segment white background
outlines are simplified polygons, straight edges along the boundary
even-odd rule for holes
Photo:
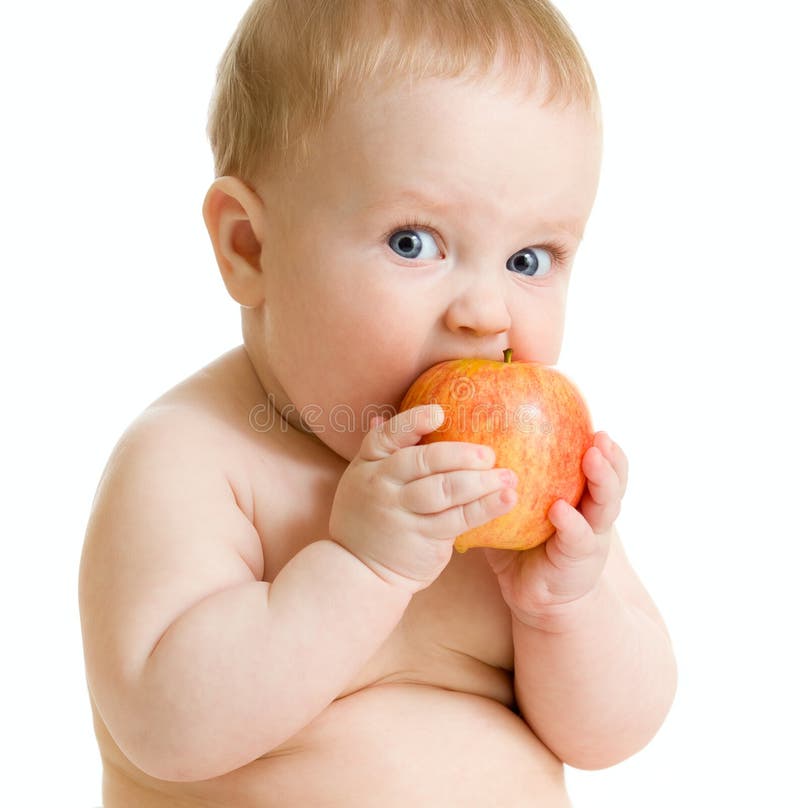
[[[567,773],[575,808],[735,805],[797,806],[798,645],[797,394],[798,161],[797,82],[800,70],[789,2],[565,0],[560,4],[595,68],[605,106],[606,154],[599,198],[575,270],[562,367],[579,383],[591,405],[597,428],[607,429],[630,455],[631,481],[619,527],[628,552],[670,626],[680,666],[680,693],[660,734],[642,753],[609,771]],[[0,16],[3,190],[0,196],[0,320],[4,389],[2,400],[3,651],[3,789],[15,805],[87,808],[100,803],[100,772],[84,681],[76,589],[82,537],[96,483],[112,446],[126,425],[158,394],[240,341],[238,307],[224,293],[201,217],[201,201],[214,173],[203,127],[216,64],[246,2],[45,2],[4,4]]]

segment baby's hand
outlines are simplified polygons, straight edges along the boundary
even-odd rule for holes
[[[490,565],[497,575],[504,598],[517,619],[530,625],[553,623],[554,619],[573,611],[596,587],[604,568],[609,549],[615,521],[619,515],[628,477],[628,462],[623,450],[605,433],[599,432],[594,435],[593,445],[583,456],[582,467],[587,479],[586,491],[576,509],[564,500],[555,501],[548,515],[557,532],[543,544],[521,553],[507,550],[484,550]]]
[[[336,492],[330,518],[330,537],[347,548],[384,580],[415,592],[425,588],[437,578],[451,558],[454,539],[463,532],[504,514],[513,507],[514,497],[503,498],[507,489],[517,484],[513,471],[494,469],[495,455],[490,447],[464,442],[438,442],[416,446],[422,436],[435,430],[443,421],[444,413],[439,405],[422,405],[402,412],[385,422],[375,417],[357,455],[343,474]]]

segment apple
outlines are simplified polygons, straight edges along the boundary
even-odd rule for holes
[[[512,349],[505,349],[502,361],[474,358],[449,360],[437,364],[422,373],[405,394],[400,411],[419,405],[437,403],[443,407],[446,419],[439,428],[420,439],[422,444],[438,441],[466,441],[491,446],[495,453],[497,466],[512,469],[518,477],[518,501],[509,512],[458,536],[453,547],[461,553],[472,547],[490,547],[523,550],[542,544],[556,531],[547,517],[549,509],[560,498],[576,506],[586,485],[581,466],[583,456],[593,443],[592,423],[586,403],[573,383],[552,367],[532,362],[512,362]]]

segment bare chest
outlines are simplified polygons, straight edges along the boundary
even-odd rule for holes
[[[513,704],[512,676],[513,648],[509,613],[481,550],[473,549],[464,554],[454,553],[449,565],[433,584],[413,597],[402,619],[367,665],[357,674],[340,697],[379,683],[413,683],[428,684],[489,697],[509,706]],[[260,537],[264,556],[264,580],[273,580],[285,564],[308,543],[328,537],[328,524],[334,493],[347,463],[313,443],[286,436],[277,439],[273,451],[265,453],[263,444],[243,467],[244,480],[252,498],[253,523]]]

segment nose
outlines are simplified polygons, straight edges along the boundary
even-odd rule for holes
[[[504,297],[502,284],[497,276],[491,275],[478,279],[472,278],[466,287],[460,290],[451,301],[445,314],[445,322],[448,329],[454,333],[461,334],[468,333],[477,336],[490,336],[508,331],[511,326],[511,317]]]

